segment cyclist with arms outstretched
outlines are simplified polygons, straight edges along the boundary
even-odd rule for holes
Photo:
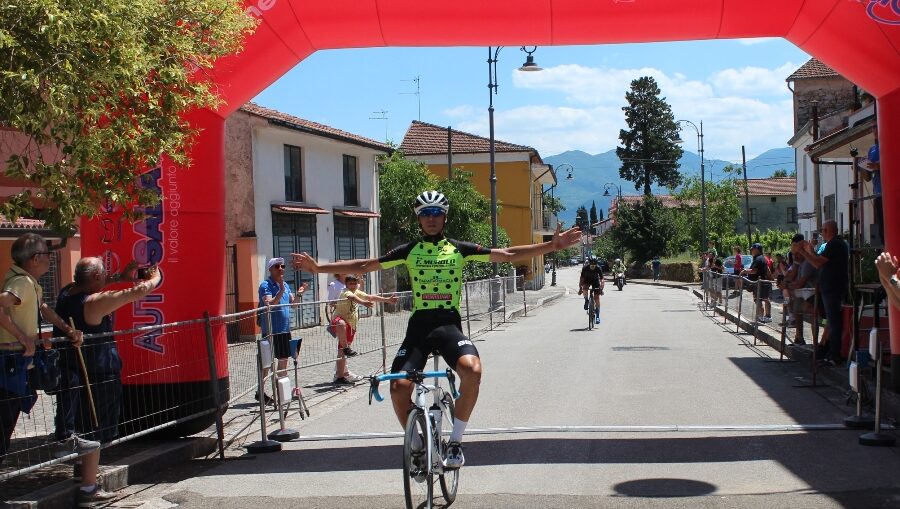
[[[588,310],[588,299],[590,294],[593,294],[595,315],[595,323],[599,324],[600,320],[599,316],[600,302],[600,296],[604,288],[603,273],[596,256],[590,255],[587,264],[583,266],[580,276],[579,285],[579,295],[584,295],[584,309]]]
[[[459,468],[465,463],[461,444],[462,436],[478,397],[482,368],[477,349],[462,332],[459,307],[463,279],[462,270],[466,261],[504,262],[533,257],[569,247],[581,241],[580,230],[574,228],[561,232],[558,227],[551,241],[537,244],[490,249],[471,243],[446,238],[443,234],[450,203],[442,193],[428,190],[418,196],[413,205],[422,233],[421,239],[397,247],[379,258],[319,264],[306,253],[293,255],[295,268],[312,272],[361,273],[385,269],[405,264],[409,271],[412,286],[413,310],[405,337],[392,363],[391,373],[424,369],[429,353],[436,349],[459,376],[461,396],[456,404],[456,414],[445,460],[445,468]],[[391,395],[394,410],[402,426],[406,423],[408,411],[412,408],[411,396],[414,386],[408,379],[391,381]]]

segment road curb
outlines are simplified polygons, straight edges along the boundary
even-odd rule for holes
[[[129,483],[142,478],[147,478],[165,468],[181,462],[212,453],[216,448],[216,439],[204,437],[193,437],[171,442],[162,443],[107,465],[101,465],[99,476],[100,484],[108,491],[115,491],[126,487]],[[12,509],[69,509],[73,506],[79,485],[71,480],[66,480],[44,487],[11,500],[6,501],[5,507]]]

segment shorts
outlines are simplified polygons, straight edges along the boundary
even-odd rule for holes
[[[582,286],[589,287],[593,292],[597,293],[601,293],[601,288],[602,282],[596,281],[588,283],[582,283]]]
[[[391,372],[395,373],[413,370],[421,370],[425,367],[429,354],[435,351],[439,353],[446,363],[455,370],[459,359],[465,355],[480,356],[475,346],[462,332],[460,315],[454,310],[430,310],[414,313],[410,319],[406,335],[392,363]]]
[[[758,300],[769,300],[772,288],[772,284],[768,282],[757,282],[752,285],[752,290],[755,301],[757,298],[757,292],[756,288],[759,286],[758,296]]]
[[[338,327],[345,327],[346,337],[346,341],[348,346],[353,342],[355,335],[355,331],[348,322],[347,322],[341,317],[335,316],[332,320],[329,326],[334,332],[333,336],[337,337],[336,331],[338,330]]]
[[[275,333],[270,339],[274,352],[274,357],[278,359],[286,359],[291,357],[290,342],[291,338],[291,334],[287,332],[285,333]]]

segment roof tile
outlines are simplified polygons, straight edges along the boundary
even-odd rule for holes
[[[747,179],[748,194],[758,196],[770,196],[777,195],[784,196],[797,194],[796,187],[796,177],[777,177],[779,178],[757,179]]]
[[[407,155],[447,154],[447,128],[432,124],[414,120],[407,131],[399,148]],[[452,153],[489,153],[489,139],[469,133],[451,129],[452,137]],[[533,147],[513,144],[495,139],[495,152],[538,152]]]
[[[392,149],[389,145],[358,135],[344,131],[322,124],[294,116],[272,109],[260,106],[252,102],[248,102],[240,108],[240,110],[272,121],[284,123],[289,127],[342,140],[351,143],[390,152]]]
[[[788,77],[786,81],[791,81],[805,79],[833,77],[840,77],[841,75],[826,65],[815,58],[812,58],[804,64]]]

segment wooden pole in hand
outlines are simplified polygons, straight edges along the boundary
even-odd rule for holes
[[[92,421],[93,425],[95,428],[99,427],[99,424],[93,397],[89,378],[82,352],[80,346],[76,346],[75,349],[85,386],[87,394]],[[73,330],[76,330],[73,318],[69,316],[69,323]]]

